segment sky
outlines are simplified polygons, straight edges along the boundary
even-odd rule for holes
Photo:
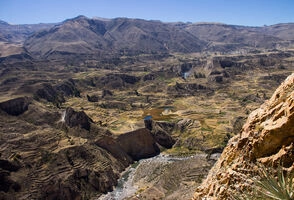
[[[251,26],[261,26],[282,23],[294,22],[294,0],[0,0],[0,19],[11,24],[23,24],[52,23],[59,22],[81,15],[91,18],[95,17],[110,18],[124,17],[131,18],[137,18],[149,20],[159,20],[165,22],[217,22],[229,24]]]

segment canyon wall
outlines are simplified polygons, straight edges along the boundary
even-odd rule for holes
[[[210,171],[208,176],[201,186],[197,188],[193,200],[204,199],[228,199],[232,198],[240,192],[252,188],[254,183],[253,178],[258,175],[258,167],[260,163],[266,166],[275,168],[280,165],[283,165],[283,169],[289,171],[294,171],[294,150],[293,146],[294,142],[294,72],[278,87],[270,99],[260,106],[261,107],[251,113],[239,134],[230,139],[220,158]]]

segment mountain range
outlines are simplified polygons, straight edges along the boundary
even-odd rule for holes
[[[59,23],[13,25],[0,20],[0,199],[8,200],[15,199],[65,199],[193,199],[211,198],[222,199],[236,199],[229,195],[238,196],[256,188],[251,183],[258,178],[258,163],[268,166],[277,166],[280,162],[285,170],[294,172],[293,163],[294,75],[288,76],[294,72],[294,23],[281,24],[259,27],[252,27],[214,23],[165,23],[160,21],[122,18],[106,19],[79,16]],[[124,196],[120,194],[131,188]],[[206,181],[201,183],[207,175]]]
[[[293,45],[294,37],[294,23],[278,24],[270,26],[256,27],[252,27],[214,23],[164,23],[160,21],[123,18],[107,19],[95,18],[91,19],[84,16],[79,16],[75,18],[66,20],[60,23],[54,24],[16,25],[11,25],[3,21],[0,22],[0,41],[10,45],[16,43],[21,44],[22,51],[17,52],[24,52],[35,58],[54,58],[77,55],[86,55],[91,57],[131,55],[146,54],[192,53],[197,52],[216,52],[225,53],[244,50],[249,51],[260,49],[274,49]]]

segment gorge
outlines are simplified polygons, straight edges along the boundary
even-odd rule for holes
[[[174,199],[229,198],[230,194],[250,188],[248,184],[243,185],[244,180],[256,172],[257,161],[273,168],[282,160],[284,169],[293,172],[293,127],[292,123],[294,54],[294,23],[280,24],[264,27],[250,27],[217,23],[164,23],[159,21],[123,18],[101,19],[79,16],[56,24],[22,25],[0,24],[0,195],[2,199],[96,199],[103,198],[126,199]],[[130,193],[112,196],[111,192],[117,184],[122,184],[118,180],[126,169],[130,170],[123,178],[129,176],[131,181],[126,183],[131,189]]]

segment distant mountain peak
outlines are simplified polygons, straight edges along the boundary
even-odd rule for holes
[[[0,25],[10,25],[10,24],[2,20],[0,20]]]
[[[264,27],[252,27],[209,22],[189,23],[179,22],[167,23],[156,20],[148,20],[122,17],[113,19],[97,18],[99,17],[89,18],[83,15],[69,19],[57,24],[22,25],[14,26],[0,20],[2,38],[0,40],[14,42],[24,42],[24,46],[33,56],[46,58],[51,55],[62,55],[66,53],[72,55],[89,55],[93,56],[102,55],[109,55],[113,56],[145,54],[190,53],[203,51],[212,52],[228,53],[243,50],[247,51],[251,50],[267,48],[273,49],[292,45],[294,38],[294,24],[280,24]]]
[[[196,22],[192,24],[199,25],[227,25],[227,24],[219,22]]]
[[[80,15],[74,18],[72,19],[87,19],[89,18],[83,15]]]
[[[70,21],[84,20],[88,20],[89,18],[83,15],[79,15],[79,16],[72,18],[67,19],[62,22],[64,23]]]
[[[108,18],[98,17],[97,18],[96,16],[92,18],[95,20],[106,21],[110,21],[112,20]]]

